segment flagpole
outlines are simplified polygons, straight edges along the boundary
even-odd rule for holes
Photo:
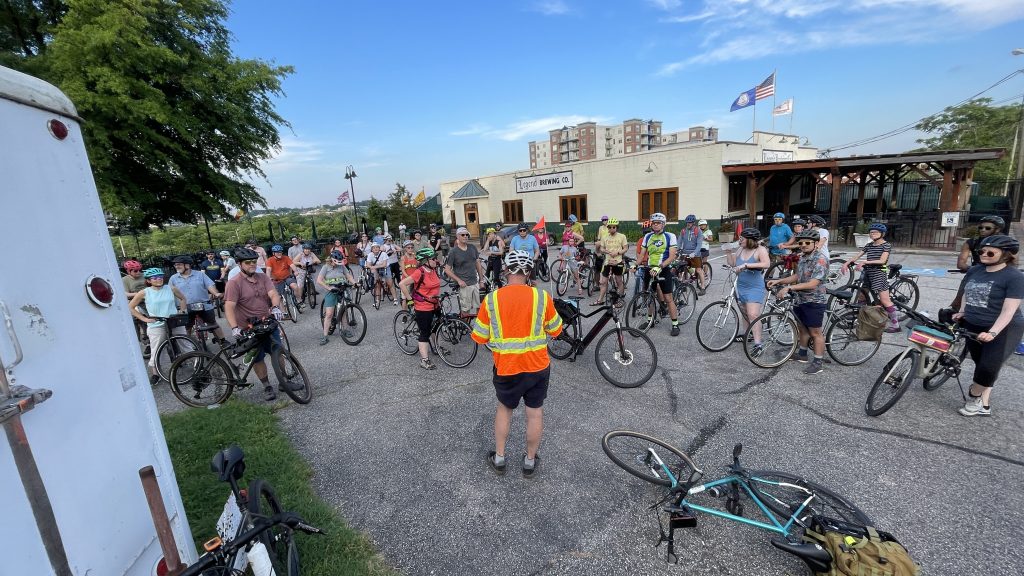
[[[789,99],[791,100],[790,107],[790,126],[789,131],[792,135],[793,131],[793,117],[795,109],[795,100],[793,99]]]
[[[775,116],[774,112],[776,105],[777,79],[777,68],[773,72],[773,100],[772,123],[772,131],[774,134],[775,128]]]
[[[752,107],[752,130],[751,143],[756,144],[755,136],[756,128],[756,95],[755,100],[751,107]]]

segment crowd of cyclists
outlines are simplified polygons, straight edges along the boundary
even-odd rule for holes
[[[544,226],[516,225],[513,233],[491,226],[476,243],[466,228],[457,228],[452,242],[442,226],[402,230],[397,240],[380,228],[361,236],[349,251],[339,238],[325,248],[323,260],[296,235],[289,246],[272,245],[269,256],[254,240],[233,251],[207,252],[197,266],[189,255],[174,258],[175,273],[165,282],[163,268],[145,269],[135,260],[125,261],[124,287],[142,336],[147,336],[152,350],[172,334],[184,333],[198,316],[203,323],[216,324],[215,309],[221,299],[232,332],[246,319],[227,311],[231,308],[283,317],[289,311],[282,298],[287,293],[301,312],[307,274],[316,274],[313,283],[324,296],[324,307],[333,308],[345,289],[371,294],[375,310],[387,302],[412,310],[419,329],[420,367],[433,371],[428,340],[434,316],[439,313],[442,287],[449,284],[457,295],[458,314],[467,324],[476,316],[483,296],[507,282],[507,255],[530,260],[529,283],[542,286],[552,245],[557,253],[550,268],[567,271],[579,296],[583,296],[582,268],[597,285],[591,306],[603,306],[611,290],[617,292],[616,307],[625,303],[627,273],[636,272],[636,292],[647,284],[661,301],[661,312],[670,319],[669,336],[680,335],[679,311],[673,295],[674,282],[688,271],[695,276],[698,295],[703,296],[711,278],[705,277],[713,235],[706,220],[687,215],[677,233],[669,231],[666,215],[654,212],[630,254],[628,238],[619,231],[619,220],[605,216],[588,246],[582,224],[573,214],[565,221],[560,235],[550,235]],[[738,242],[723,244],[726,262],[736,275],[736,293],[742,325],[736,340],[747,338],[747,325],[762,313],[769,295],[782,299],[792,293],[800,343],[793,360],[806,364],[805,374],[820,373],[826,363],[822,330],[831,257],[826,221],[818,215],[787,221],[784,214],[776,213],[766,238],[753,226],[742,231]],[[1023,353],[1024,317],[1018,308],[1024,293],[1024,276],[1017,268],[1018,241],[1005,234],[1005,223],[997,216],[985,216],[978,225],[978,237],[965,244],[956,266],[966,274],[952,307],[958,321],[980,335],[966,346],[977,367],[968,402],[959,412],[968,416],[989,414],[991,388],[1010,353]],[[860,272],[864,286],[875,295],[888,316],[885,332],[899,333],[901,316],[889,292],[888,267],[892,254],[885,223],[871,223],[868,244],[840,264],[841,275]],[[764,275],[771,266],[787,257],[797,260],[791,274],[769,279]],[[762,328],[755,323],[749,331],[755,353],[761,345]],[[189,315],[189,321],[170,327],[166,320],[177,313]],[[324,314],[322,345],[329,343],[330,316]],[[224,344],[224,336],[218,326],[214,340]],[[264,381],[267,398],[274,396],[273,389]],[[158,380],[152,355],[149,364]],[[239,295],[251,300],[239,305]],[[256,375],[265,380],[266,368]]]

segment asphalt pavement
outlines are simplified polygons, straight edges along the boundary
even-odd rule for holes
[[[796,362],[768,371],[749,363],[738,344],[720,353],[707,353],[696,341],[693,318],[674,339],[663,321],[650,334],[659,351],[659,368],[651,380],[637,389],[618,389],[599,376],[591,349],[573,363],[553,360],[538,477],[523,479],[518,466],[525,448],[523,413],[516,412],[508,445],[509,473],[498,478],[484,462],[493,445],[494,392],[490,383],[492,362],[485,348],[468,368],[422,371],[415,356],[401,355],[392,335],[393,305],[375,310],[363,299],[369,322],[367,337],[354,348],[334,336],[326,346],[317,345],[320,331],[309,310],[288,330],[291,344],[315,384],[315,398],[306,406],[288,404],[279,411],[286,432],[315,470],[314,488],[356,528],[367,533],[390,565],[407,574],[769,575],[808,574],[800,561],[770,546],[768,532],[703,515],[695,528],[677,531],[678,565],[665,563],[665,547],[654,548],[659,526],[649,507],[661,496],[659,489],[625,473],[604,456],[599,441],[609,429],[630,429],[662,438],[688,453],[710,478],[722,472],[735,443],[744,444],[742,460],[748,468],[786,470],[827,486],[856,503],[882,529],[896,534],[928,574],[1024,574],[1024,554],[1017,540],[1024,521],[1024,391],[1024,357],[1013,356],[996,384],[990,417],[963,418],[955,410],[964,403],[955,380],[929,393],[916,381],[893,410],[877,418],[864,415],[866,395],[885,362],[900,352],[905,334],[887,335],[877,355],[859,367],[826,366],[825,372],[808,377]],[[953,299],[960,277],[943,274],[955,261],[954,254],[901,255],[897,250],[892,259],[920,272],[921,309],[934,313]],[[724,277],[716,262],[715,281],[697,309],[720,297]],[[180,409],[165,385],[155,390],[162,410]],[[259,403],[255,387],[237,394]],[[966,387],[974,367],[968,360],[963,380]]]

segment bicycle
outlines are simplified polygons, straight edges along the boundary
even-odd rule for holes
[[[247,379],[255,364],[251,361],[245,364],[244,373],[238,374],[241,367],[228,360],[237,359],[260,346],[271,343],[271,364],[281,389],[298,404],[308,404],[312,398],[312,386],[304,369],[287,347],[274,341],[271,335],[280,324],[272,318],[251,321],[237,341],[223,348],[215,354],[201,351],[188,352],[177,358],[170,368],[170,387],[173,394],[184,404],[195,407],[205,407],[226,402],[236,388],[247,388],[253,386]]]
[[[365,313],[359,305],[353,302],[349,295],[349,286],[334,287],[330,290],[337,295],[337,301],[331,310],[332,318],[328,331],[328,335],[333,335],[339,324],[342,326],[341,337],[346,344],[353,346],[358,345],[365,336],[367,323]],[[321,303],[320,313],[321,327],[327,313],[326,300]]]
[[[547,262],[547,251],[542,251],[536,259],[536,264],[534,270],[534,272],[541,281],[546,282],[550,281],[551,276],[550,273],[551,272]]]
[[[458,313],[448,314],[435,310],[428,342],[433,353],[439,356],[444,363],[453,368],[462,368],[469,365],[476,357],[478,346],[471,336],[472,330],[468,323]],[[415,355],[418,351],[419,331],[414,312],[406,308],[396,313],[393,322],[393,331],[400,350],[407,355]]]
[[[641,330],[620,325],[616,304],[620,297],[616,291],[612,290],[607,293],[608,302],[586,315],[579,310],[579,301],[583,297],[571,297],[567,299],[555,299],[554,304],[563,321],[563,329],[557,337],[548,337],[547,348],[552,358],[574,362],[587,348],[610,321],[614,321],[616,327],[607,332],[597,341],[594,358],[601,376],[619,388],[632,388],[640,386],[649,380],[657,369],[658,354],[654,344]],[[582,319],[603,314],[583,338],[578,338],[582,331]]]
[[[642,270],[645,278],[640,292],[635,293],[626,308],[625,324],[629,327],[634,327],[646,333],[668,313],[667,307],[661,297],[662,293],[658,278],[649,274],[650,266],[638,266],[638,275]],[[672,297],[677,309],[677,318],[680,324],[685,324],[692,318],[698,297],[697,292],[692,283],[679,281],[675,274],[671,274],[673,286]]]
[[[301,312],[298,307],[298,303],[292,290],[290,284],[294,277],[290,276],[280,283],[274,283],[282,287],[280,294],[281,298],[286,310],[288,318],[294,323],[298,323],[298,316]]]
[[[765,530],[775,535],[771,541],[772,545],[803,560],[813,572],[830,572],[832,561],[831,554],[821,547],[801,540],[802,533],[816,524],[829,524],[864,530],[872,524],[871,519],[851,502],[830,489],[791,473],[762,470],[748,470],[740,464],[741,444],[736,444],[733,450],[733,462],[725,467],[727,471],[724,476],[701,483],[705,473],[684,453],[666,442],[644,434],[623,430],[614,430],[605,434],[601,441],[602,449],[612,462],[634,476],[667,489],[667,494],[648,509],[658,513],[659,539],[656,546],[667,543],[666,561],[677,562],[674,533],[677,529],[697,527],[697,513],[706,514]],[[725,500],[724,511],[719,506],[698,503],[698,496]],[[762,520],[744,514],[746,501],[753,503]],[[669,515],[667,532],[662,520],[663,512]],[[889,533],[879,533],[893,540]]]
[[[318,294],[315,280],[317,269],[313,263],[304,266],[305,270],[303,286],[303,290],[304,298],[308,305],[310,310],[315,309],[317,305]]]
[[[936,321],[901,304],[893,303],[918,324],[912,327],[907,337],[908,343],[902,352],[893,357],[884,367],[870,390],[865,405],[865,413],[871,416],[878,416],[889,410],[900,400],[915,378],[922,378],[924,390],[935,390],[953,376],[959,381],[963,361],[967,354],[966,340],[977,338],[978,334],[966,330],[951,322]],[[965,402],[966,396],[961,383],[960,390]]]
[[[772,280],[777,280],[796,273],[796,267],[802,255],[798,252],[788,254],[771,256],[774,262],[766,271],[764,275],[765,284]],[[835,289],[840,289],[850,285],[853,280],[853,274],[848,271],[844,274],[841,267],[846,261],[840,257],[842,253],[830,254],[829,265],[829,270],[826,280],[826,286]],[[761,245],[766,245],[763,241]]]
[[[568,261],[560,258],[557,270],[556,281],[556,292],[558,296],[563,296],[570,286],[570,283],[575,286],[578,282],[572,276],[571,266]],[[578,279],[580,291],[586,291],[587,295],[592,295],[593,291],[593,286],[591,282],[591,270],[589,266],[582,261],[576,259],[579,281]]]
[[[205,552],[195,563],[178,574],[182,576],[202,576],[242,574],[250,564],[256,576],[300,576],[300,559],[294,536],[295,531],[311,534],[324,534],[321,530],[307,523],[297,514],[284,511],[272,487],[265,479],[254,479],[246,490],[239,487],[245,468],[244,453],[240,447],[233,445],[213,455],[211,470],[217,474],[219,480],[229,484],[230,492],[217,525],[218,535],[203,544]]]
[[[187,334],[176,334],[172,332],[175,328],[188,327],[189,317],[186,312],[168,317],[151,317],[155,320],[164,322],[168,334],[167,339],[159,345],[156,351],[155,369],[159,377],[166,382],[170,382],[169,372],[174,361],[184,353],[195,351],[201,348],[206,349],[205,338],[201,342]],[[216,325],[204,325],[198,328],[200,332],[216,330]],[[196,322],[199,317],[195,317]]]
[[[889,284],[890,298],[894,305],[901,304],[915,310],[919,301],[919,288],[916,283],[917,275],[901,274],[902,264],[895,264],[888,267],[887,279]],[[862,304],[875,305],[880,305],[879,296],[865,282],[866,277],[863,273],[853,278],[849,284],[842,289],[831,292],[826,308],[832,309],[835,305],[835,300],[856,300]]]
[[[729,292],[724,299],[710,303],[702,310],[697,319],[696,332],[698,342],[706,349],[713,352],[723,351],[731,345],[737,338],[739,330],[739,314],[743,313],[746,318],[746,312],[739,307],[737,292],[738,277],[733,268],[727,265],[721,266],[730,272],[723,287]]]

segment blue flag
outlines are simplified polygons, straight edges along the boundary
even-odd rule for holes
[[[731,105],[730,112],[750,106],[755,104],[755,99],[756,87],[741,93]]]

